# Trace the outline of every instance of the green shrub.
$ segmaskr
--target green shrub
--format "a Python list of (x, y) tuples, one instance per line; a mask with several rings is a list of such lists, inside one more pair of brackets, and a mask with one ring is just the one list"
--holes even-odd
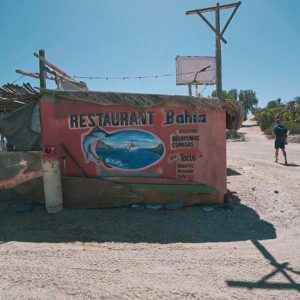
[(273, 124), (271, 125), (269, 125), (264, 131), (265, 134), (268, 135), (272, 135), (272, 130), (274, 126)]
[(260, 124), (259, 124), (262, 131), (268, 130), (267, 129), (271, 126), (272, 128), (273, 121), (274, 123), (273, 119), (269, 119), (267, 118), (262, 120), (261, 120)]
[(284, 127), (285, 125), (288, 129), (290, 134), (300, 134), (300, 123), (291, 121), (287, 121), (285, 122), (284, 123)]
[(260, 109), (256, 114), (255, 116), (259, 126), (260, 126), (261, 130), (264, 131), (270, 126), (273, 124), (274, 120), (274, 115), (270, 110), (264, 109)]
[(290, 101), (286, 103), (282, 103), (280, 98), (273, 100), (269, 101), (266, 107), (264, 108), (257, 109), (255, 116), (259, 126), (260, 126), (261, 130), (265, 132), (265, 134), (269, 135), (272, 133), (272, 129), (274, 125), (275, 119), (279, 119), (283, 120), (285, 126), (290, 130), (290, 134), (300, 134), (300, 97), (295, 97), (294, 100)]
[[(289, 134), (300, 134), (300, 123), (291, 121), (283, 121), (283, 125), (288, 128), (289, 132)], [(270, 125), (264, 130), (264, 133), (267, 135), (272, 135), (272, 130), (275, 125), (274, 123)]]

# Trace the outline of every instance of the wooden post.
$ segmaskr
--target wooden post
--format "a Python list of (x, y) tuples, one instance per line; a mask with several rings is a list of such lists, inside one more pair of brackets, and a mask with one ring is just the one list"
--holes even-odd
[[(217, 97), (223, 101), (222, 84), (222, 69), (221, 46), (221, 41), (226, 44), (228, 42), (224, 39), (223, 35), (230, 23), (238, 8), (241, 4), (240, 0), (239, 2), (223, 5), (219, 5), (219, 3), (214, 7), (209, 7), (202, 9), (191, 10), (186, 12), (186, 15), (190, 15), (197, 14), (212, 30), (215, 34), (216, 38), (216, 47), (215, 51), (216, 59), (216, 87)], [(230, 9), (230, 7), (234, 9), (226, 23), (222, 31), (220, 27), (220, 10), (226, 9)], [(210, 12), (215, 12), (215, 28), (203, 14)]]
[(61, 178), (60, 167), (60, 163), (58, 159), (51, 160), (44, 157), (42, 161), (43, 181), (44, 188), (45, 202), (46, 208), (48, 213), (57, 213), (63, 209), (63, 198)]
[(221, 52), (221, 48), (220, 29), (220, 10), (219, 3), (217, 3), (216, 8), (215, 15), (216, 43), (216, 49), (215, 47), (216, 53), (216, 85), (217, 97), (221, 100), (223, 100), (222, 85), (222, 67)]
[[(40, 87), (41, 89), (46, 88), (46, 78), (45, 65), (42, 59), (40, 59), (39, 62), (40, 78)], [(39, 49), (39, 55), (43, 58), (45, 59), (45, 51), (41, 49), (40, 51)]]
[[(63, 198), (61, 178), (59, 157), (55, 155), (54, 149), (44, 149), (42, 161), (43, 181), (44, 188), (45, 202), (46, 208), (49, 213), (54, 213), (58, 212), (63, 209)], [(39, 52), (40, 59), (39, 60), (39, 68), (40, 72), (39, 76), (40, 80), (40, 89), (46, 89), (46, 83), (45, 58), (45, 51), (41, 49)]]

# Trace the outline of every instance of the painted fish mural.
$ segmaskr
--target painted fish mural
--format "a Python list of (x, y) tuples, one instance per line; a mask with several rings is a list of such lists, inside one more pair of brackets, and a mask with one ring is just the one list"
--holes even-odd
[(99, 127), (95, 127), (87, 134), (82, 138), (82, 147), (88, 161), (93, 161), (97, 163), (102, 162), (107, 168), (117, 168), (127, 170), (134, 170), (148, 167), (158, 162), (163, 156), (165, 151), (164, 146), (160, 139), (151, 133), (145, 131), (132, 129), (120, 130), (109, 133)]

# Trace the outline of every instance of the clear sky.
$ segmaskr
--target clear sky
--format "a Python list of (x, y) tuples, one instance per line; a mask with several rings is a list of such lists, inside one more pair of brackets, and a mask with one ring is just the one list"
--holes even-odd
[[(38, 73), (38, 60), (32, 54), (40, 49), (45, 49), (47, 58), (71, 75), (117, 77), (174, 74), (174, 76), (155, 79), (107, 80), (85, 80), (92, 90), (105, 91), (187, 95), (189, 89), (185, 86), (176, 86), (176, 76), (175, 59), (176, 55), (189, 56), (215, 56), (215, 40), (214, 33), (197, 15), (185, 16), (186, 11), (215, 5), (217, 1), (205, 0), (50, 0), (0, 0), (0, 85), (14, 81), (20, 77), (14, 70), (19, 69)], [(300, 0), (243, 0), (241, 5), (224, 35), (228, 43), (222, 46), (223, 76), (223, 89), (253, 89), (258, 94), (259, 106), (264, 107), (268, 101), (281, 97), (285, 102), (300, 94)], [(39, 80), (23, 77), (17, 83), (30, 82), (34, 86), (39, 86)], [(223, 26), (232, 10), (222, 10), (221, 17)], [(205, 97), (211, 93), (214, 87), (199, 87)], [(214, 13), (205, 13), (206, 17), (213, 21)], [(224, 0), (219, 2), (221, 5), (236, 2)], [(52, 88), (53, 84), (48, 83), (48, 87)]]

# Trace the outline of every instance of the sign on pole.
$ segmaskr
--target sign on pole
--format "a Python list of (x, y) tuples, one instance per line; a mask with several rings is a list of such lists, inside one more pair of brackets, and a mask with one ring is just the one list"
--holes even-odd
[(199, 56), (176, 56), (176, 85), (211, 85), (216, 84), (216, 61), (215, 57)]

